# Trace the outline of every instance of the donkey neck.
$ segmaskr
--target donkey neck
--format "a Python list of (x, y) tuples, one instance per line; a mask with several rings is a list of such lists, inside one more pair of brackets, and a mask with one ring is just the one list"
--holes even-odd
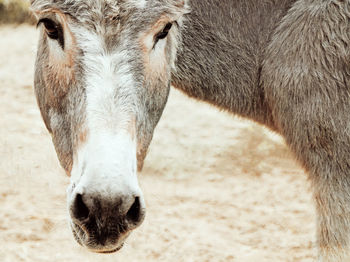
[(263, 89), (259, 83), (264, 50), (268, 43), (274, 29), (294, 1), (290, 0), (280, 1), (251, 0), (239, 1), (224, 0), (215, 6), (212, 1), (192, 0), (191, 4), (192, 12), (187, 16), (184, 28), (182, 32), (182, 41), (183, 45), (178, 52), (175, 72), (172, 77), (172, 84), (190, 96), (210, 103), (223, 109), (266, 125), (275, 130), (271, 114), (268, 106), (265, 102)]

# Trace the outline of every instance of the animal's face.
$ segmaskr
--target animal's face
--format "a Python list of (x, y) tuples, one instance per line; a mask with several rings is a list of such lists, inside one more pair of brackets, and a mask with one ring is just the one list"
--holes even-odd
[(156, 125), (161, 115), (168, 97), (171, 71), (174, 65), (183, 13), (187, 11), (185, 0), (34, 0), (31, 5), (37, 17), (41, 33), (36, 63), (35, 88), (38, 103), (45, 123), (52, 137), (60, 163), (71, 178), (71, 183), (68, 189), (68, 203), (73, 233), (79, 243), (96, 252), (111, 252), (119, 249), (131, 230), (138, 226), (144, 218), (145, 208), (144, 200), (137, 179), (137, 168), (141, 168)]

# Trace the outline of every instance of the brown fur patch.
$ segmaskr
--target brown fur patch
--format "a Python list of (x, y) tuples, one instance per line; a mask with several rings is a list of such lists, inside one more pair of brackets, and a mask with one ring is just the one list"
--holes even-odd
[(71, 160), (65, 169), (66, 174), (69, 178), (71, 175), (72, 168), (73, 166), (73, 162), (72, 164)]
[(150, 59), (152, 49), (153, 48), (147, 45), (147, 40), (152, 37), (152, 40), (157, 33), (169, 22), (171, 21), (170, 18), (164, 15), (158, 20), (146, 34), (142, 35), (139, 41), (144, 61), (145, 75), (146, 80), (153, 83), (158, 80), (165, 80), (167, 76), (166, 66), (167, 64), (165, 56), (165, 48), (164, 51), (164, 55), (162, 54), (163, 59), (157, 58), (157, 63), (152, 63)]
[(50, 9), (51, 10), (46, 10), (40, 13), (53, 13), (58, 16), (63, 30), (65, 45), (65, 50), (50, 50), (49, 53), (47, 69), (44, 76), (45, 78), (45, 82), (50, 84), (46, 85), (52, 88), (49, 89), (50, 104), (55, 107), (59, 107), (60, 101), (67, 93), (70, 87), (75, 81), (74, 69), (75, 63), (76, 44), (76, 40), (70, 29), (69, 29), (66, 16), (59, 11), (60, 10)]
[(87, 139), (88, 133), (86, 129), (82, 130), (79, 134), (78, 139), (78, 145), (80, 145), (85, 144)]

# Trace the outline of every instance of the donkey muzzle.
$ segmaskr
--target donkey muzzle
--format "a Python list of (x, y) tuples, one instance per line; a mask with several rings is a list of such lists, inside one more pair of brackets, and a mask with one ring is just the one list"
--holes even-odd
[(132, 230), (139, 226), (145, 218), (145, 206), (142, 195), (131, 192), (127, 194), (119, 194), (112, 196), (96, 192), (85, 190), (74, 193), (69, 209), (72, 220), (72, 227), (73, 233), (77, 241), (82, 245), (95, 252), (105, 253), (109, 253), (117, 251), (121, 248), (125, 240)]

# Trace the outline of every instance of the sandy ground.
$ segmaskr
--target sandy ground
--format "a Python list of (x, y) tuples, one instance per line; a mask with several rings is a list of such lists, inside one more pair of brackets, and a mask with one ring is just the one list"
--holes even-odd
[(281, 138), (262, 127), (219, 111), (214, 108), (188, 98), (173, 89), (166, 109), (157, 129), (142, 174), (138, 177), (145, 194), (148, 208), (146, 220), (141, 227), (134, 232), (120, 252), (112, 255), (100, 255), (91, 253), (78, 246), (74, 240), (68, 226), (65, 202), (65, 191), (69, 181), (60, 168), (49, 136), (43, 124), (34, 98), (32, 85), (35, 50), (38, 35), (34, 28), (28, 26), (0, 28), (0, 261), (98, 261), (201, 261), (223, 261), (252, 262), (277, 261), (313, 261), (315, 254), (315, 214), (308, 181), (304, 172), (294, 160)]

